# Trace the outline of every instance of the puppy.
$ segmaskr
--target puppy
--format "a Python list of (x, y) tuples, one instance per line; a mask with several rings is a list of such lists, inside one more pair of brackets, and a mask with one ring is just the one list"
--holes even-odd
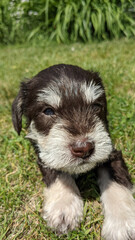
[(22, 123), (22, 115), (24, 114), (27, 120), (29, 128), (27, 137), (31, 140), (38, 156), (38, 165), (43, 175), (43, 179), (47, 186), (44, 192), (45, 197), (42, 216), (47, 222), (48, 226), (60, 233), (66, 233), (78, 227), (83, 217), (83, 202), (78, 188), (73, 177), (89, 171), (94, 168), (97, 168), (97, 176), (101, 194), (101, 198), (105, 218), (102, 232), (102, 236), (107, 240), (122, 240), (135, 239), (135, 202), (132, 195), (132, 185), (128, 171), (122, 156), (121, 152), (114, 149), (109, 133), (107, 117), (107, 108), (105, 92), (101, 79), (97, 73), (84, 70), (76, 66), (60, 64), (48, 68), (42, 71), (30, 80), (21, 84), (20, 90), (12, 105), (12, 117), (15, 130), (20, 134)]

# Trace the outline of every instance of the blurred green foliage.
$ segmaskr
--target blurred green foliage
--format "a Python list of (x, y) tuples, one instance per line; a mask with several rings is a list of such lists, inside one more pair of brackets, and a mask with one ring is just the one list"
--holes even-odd
[(86, 42), (89, 41), (106, 39), (119, 38), (122, 36), (130, 37), (135, 35), (135, 1), (133, 0), (71, 0), (0, 0), (0, 42), (5, 44), (9, 43), (22, 42), (28, 41), (35, 38), (40, 39), (46, 38), (49, 40), (55, 39), (57, 42), (82, 41)]

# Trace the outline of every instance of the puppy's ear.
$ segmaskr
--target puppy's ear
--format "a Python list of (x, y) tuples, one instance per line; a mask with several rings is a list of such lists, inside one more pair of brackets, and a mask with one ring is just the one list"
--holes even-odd
[(22, 122), (23, 106), (23, 98), (22, 89), (20, 89), (20, 90), (14, 101), (12, 105), (12, 119), (13, 125), (18, 134), (19, 136), (22, 128)]

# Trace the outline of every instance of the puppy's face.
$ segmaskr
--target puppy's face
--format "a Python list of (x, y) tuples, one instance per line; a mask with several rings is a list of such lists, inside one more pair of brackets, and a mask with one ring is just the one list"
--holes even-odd
[(86, 71), (78, 67), (69, 65), (56, 65), (42, 71), (28, 82), (22, 84), (20, 91), (13, 104), (13, 120), (14, 126), (19, 134), (21, 130), (21, 118), (23, 113), (26, 117), (29, 125), (29, 133), (27, 137), (33, 140), (38, 148), (39, 156), (44, 166), (72, 173), (81, 173), (91, 169), (101, 162), (106, 161), (112, 150), (112, 144), (109, 136), (106, 115), (106, 101), (104, 89), (101, 80), (97, 74), (92, 72)]

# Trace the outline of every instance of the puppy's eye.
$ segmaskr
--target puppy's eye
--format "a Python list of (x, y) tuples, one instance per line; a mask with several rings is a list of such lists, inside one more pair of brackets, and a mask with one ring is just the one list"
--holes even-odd
[(100, 112), (103, 108), (103, 106), (99, 103), (94, 103), (93, 106), (94, 110), (98, 112)]
[(47, 115), (51, 115), (51, 116), (55, 114), (54, 110), (51, 108), (47, 108), (44, 110), (44, 114)]

